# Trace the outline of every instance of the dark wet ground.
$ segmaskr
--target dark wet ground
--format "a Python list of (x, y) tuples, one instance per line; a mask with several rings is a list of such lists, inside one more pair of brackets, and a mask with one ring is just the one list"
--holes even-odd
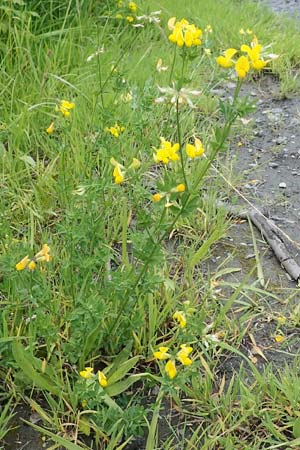
[(292, 16), (299, 15), (300, 17), (300, 0), (258, 0), (272, 8), (275, 12), (288, 14)]

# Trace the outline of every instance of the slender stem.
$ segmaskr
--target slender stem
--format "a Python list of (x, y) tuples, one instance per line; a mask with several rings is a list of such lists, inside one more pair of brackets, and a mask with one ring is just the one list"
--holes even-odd
[(188, 186), (187, 179), (185, 171), (183, 154), (182, 143), (181, 132), (179, 116), (179, 99), (177, 96), (176, 103), (176, 114), (177, 132), (178, 142), (180, 147), (179, 148), (180, 157), (182, 173), (187, 192), (188, 190)]
[(174, 52), (172, 64), (169, 78), (169, 84), (171, 84), (173, 74), (175, 65), (177, 49), (177, 46), (174, 47)]

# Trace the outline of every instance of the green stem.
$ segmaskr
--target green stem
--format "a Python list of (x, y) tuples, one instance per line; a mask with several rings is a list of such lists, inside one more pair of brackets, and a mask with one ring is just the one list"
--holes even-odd
[(176, 114), (177, 132), (178, 142), (180, 147), (179, 148), (180, 157), (181, 165), (182, 172), (184, 181), (186, 188), (187, 192), (188, 190), (188, 186), (187, 179), (185, 171), (185, 167), (184, 162), (182, 145), (181, 130), (180, 126), (179, 113), (179, 100), (177, 96), (176, 105)]
[(173, 74), (176, 60), (177, 46), (174, 47), (174, 52), (172, 64), (169, 78), (169, 84), (171, 84)]

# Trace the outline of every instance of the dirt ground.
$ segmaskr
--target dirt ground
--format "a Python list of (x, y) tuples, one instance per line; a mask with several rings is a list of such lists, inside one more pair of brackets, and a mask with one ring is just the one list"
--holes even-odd
[[(248, 94), (258, 104), (250, 122), (242, 126), (240, 139), (233, 143), (230, 151), (235, 173), (239, 175), (238, 188), (257, 208), (266, 210), (272, 219), (292, 240), (293, 244), (286, 243), (300, 266), (300, 97), (280, 98), (279, 82), (268, 75), (258, 81), (245, 87), (244, 93)], [(253, 307), (257, 313), (251, 327), (256, 343), (262, 348), (269, 362), (275, 363), (279, 367), (291, 362), (295, 354), (299, 351), (300, 329), (296, 327), (284, 330), (290, 338), (283, 353), (273, 339), (275, 326), (270, 317), (276, 313), (281, 314), (290, 309), (300, 297), (296, 282), (288, 277), (259, 233), (255, 231), (255, 238), (258, 246), (263, 273), (270, 296), (266, 295), (259, 297), (253, 303)], [(227, 258), (229, 266), (240, 270), (223, 278), (226, 283), (240, 283), (255, 263), (253, 241), (248, 222), (232, 224), (228, 236), (215, 248), (211, 261), (203, 270), (211, 271), (216, 270)], [(21, 422), (20, 417), (29, 418), (30, 412), (20, 405), (13, 425), (20, 427), (12, 431), (6, 438), (5, 450), (44, 450), (52, 445), (43, 441), (41, 435)], [(300, 0), (256, 0), (270, 6), (275, 12), (300, 16)], [(236, 357), (230, 357), (222, 363), (221, 371), (229, 373), (236, 369), (240, 363)], [(249, 353), (250, 343), (245, 339), (244, 346), (245, 354)], [(250, 285), (257, 277), (255, 272), (248, 281)], [(265, 363), (258, 358), (258, 368)]]

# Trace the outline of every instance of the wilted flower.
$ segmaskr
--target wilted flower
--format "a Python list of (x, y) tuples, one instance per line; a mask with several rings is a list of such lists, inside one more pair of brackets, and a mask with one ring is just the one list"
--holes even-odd
[(137, 169), (141, 166), (141, 163), (137, 158), (133, 158), (133, 160), (131, 164), (128, 168), (128, 169), (132, 169), (136, 170)]
[(157, 72), (162, 72), (167, 70), (168, 68), (168, 66), (164, 66), (163, 63), (162, 59), (160, 57), (157, 62), (156, 67)]
[(102, 48), (99, 48), (93, 53), (87, 57), (86, 61), (89, 62), (93, 59), (100, 54), (104, 53), (105, 49), (104, 51), (104, 46), (100, 47)]
[(175, 85), (173, 84), (173, 88), (169, 87), (162, 87), (158, 86), (159, 91), (164, 95), (156, 99), (154, 103), (163, 103), (168, 101), (172, 104), (179, 104), (188, 104), (192, 108), (196, 108), (192, 101), (190, 97), (197, 97), (201, 95), (202, 91), (196, 90), (194, 89), (182, 88), (178, 90), (174, 87)]
[[(153, 24), (151, 23), (159, 24), (160, 22), (160, 18), (161, 10), (157, 11), (154, 11), (147, 15), (145, 15), (137, 16), (136, 19), (140, 22), (148, 23)], [(132, 26), (136, 27), (142, 27), (143, 25), (142, 23), (138, 23)]]

